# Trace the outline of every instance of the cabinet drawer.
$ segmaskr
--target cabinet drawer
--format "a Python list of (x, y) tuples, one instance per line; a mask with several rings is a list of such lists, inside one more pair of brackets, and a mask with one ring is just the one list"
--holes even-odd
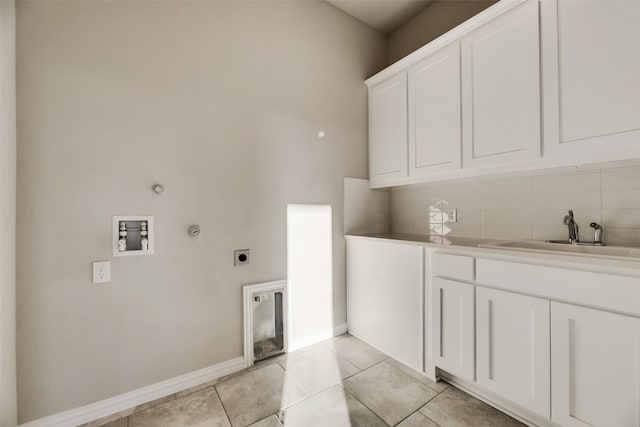
[(477, 276), (476, 281), (480, 284), (502, 289), (530, 294), (556, 300), (570, 301), (575, 304), (589, 306), (635, 315), (640, 314), (640, 278), (546, 266), (507, 261), (477, 258)]
[(432, 275), (467, 281), (475, 281), (475, 272), (474, 257), (440, 253), (434, 253), (432, 256)]

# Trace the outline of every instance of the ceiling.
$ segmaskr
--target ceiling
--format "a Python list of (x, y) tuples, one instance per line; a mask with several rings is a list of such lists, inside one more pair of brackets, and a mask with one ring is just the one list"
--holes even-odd
[(387, 34), (397, 29), (407, 22), (413, 17), (434, 2), (434, 0), (326, 0), (331, 4), (375, 29)]

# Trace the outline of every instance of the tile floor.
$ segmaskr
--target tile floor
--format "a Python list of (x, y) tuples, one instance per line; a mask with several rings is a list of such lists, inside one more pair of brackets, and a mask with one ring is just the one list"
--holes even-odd
[(87, 424), (81, 427), (246, 427), (315, 427), (365, 426), (434, 427), (502, 427), (523, 426), (519, 422), (476, 399), (443, 382), (435, 383), (350, 335), (343, 335), (332, 340), (262, 362), (248, 369)]

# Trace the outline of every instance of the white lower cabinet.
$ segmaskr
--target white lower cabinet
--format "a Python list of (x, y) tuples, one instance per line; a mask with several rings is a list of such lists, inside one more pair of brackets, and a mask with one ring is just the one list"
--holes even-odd
[(433, 350), (432, 359), (435, 366), (466, 380), (474, 381), (475, 373), (475, 352), (474, 345), (475, 339), (474, 302), (475, 286), (468, 284), (437, 277), (432, 277), (432, 324)]
[(552, 411), (552, 421), (567, 427), (623, 427), (640, 426), (640, 319), (561, 303), (551, 302), (551, 313)]
[(476, 287), (477, 383), (483, 387), (545, 418), (550, 418), (550, 304), (548, 300), (481, 287)]
[(348, 239), (347, 244), (347, 312), (349, 331), (354, 335), (399, 361), (418, 371), (423, 371), (423, 323), (422, 319), (423, 273), (423, 248), (419, 246), (364, 239)]

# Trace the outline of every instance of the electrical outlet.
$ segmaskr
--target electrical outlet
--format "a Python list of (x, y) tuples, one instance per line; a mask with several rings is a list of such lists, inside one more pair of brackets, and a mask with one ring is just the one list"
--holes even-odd
[(457, 208), (453, 208), (450, 212), (448, 222), (453, 223), (457, 223), (458, 221), (458, 215)]
[(92, 262), (93, 272), (93, 284), (104, 283), (110, 283), (110, 261), (103, 261), (101, 262)]
[(250, 250), (248, 249), (244, 249), (242, 250), (238, 250), (234, 251), (234, 266), (238, 266), (245, 265), (250, 263)]

